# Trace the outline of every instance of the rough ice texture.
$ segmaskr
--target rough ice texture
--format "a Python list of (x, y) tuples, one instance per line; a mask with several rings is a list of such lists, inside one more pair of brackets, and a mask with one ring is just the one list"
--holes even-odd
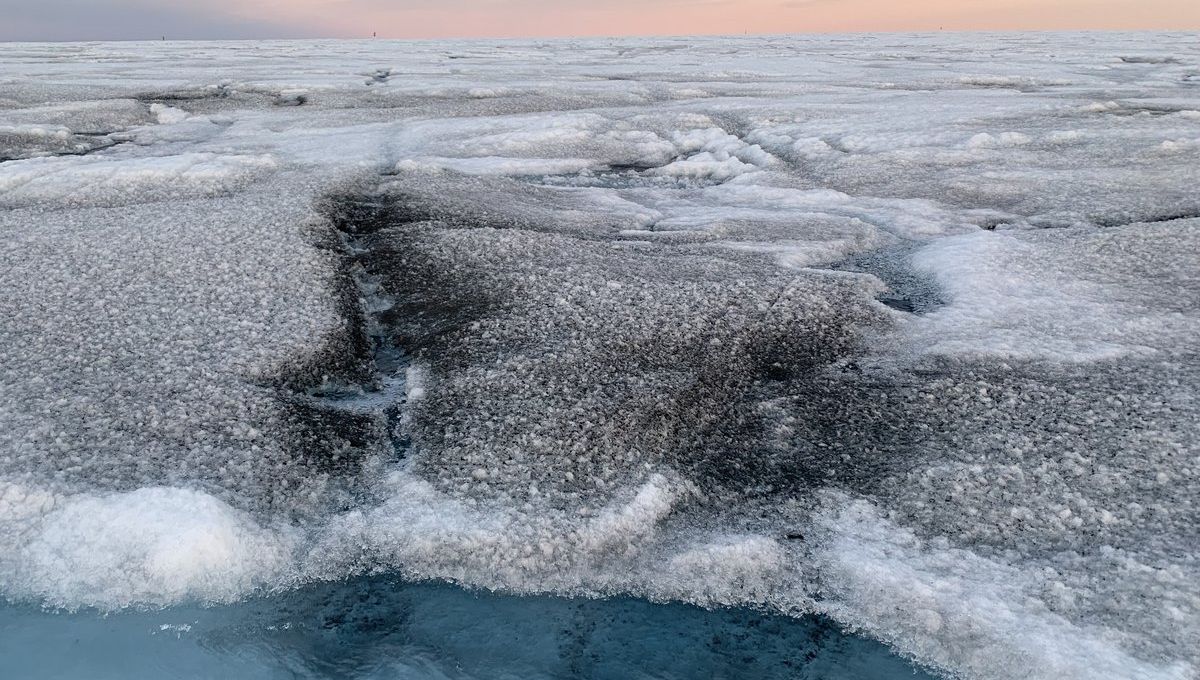
[(1197, 338), (1200, 327), (1200, 52), (1189, 35), (1004, 35), (998, 34), (487, 43), (283, 42), (0, 46), (0, 594), (58, 605), (110, 607), (225, 601), (314, 580), (383, 571), (526, 593), (629, 594), (715, 605), (750, 603), (790, 612), (821, 611), (947, 673), (969, 678), (1191, 678), (1200, 666), (1200, 451)]

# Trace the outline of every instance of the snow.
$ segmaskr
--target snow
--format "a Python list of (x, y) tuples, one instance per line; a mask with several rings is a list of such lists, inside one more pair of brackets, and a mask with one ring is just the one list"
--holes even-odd
[(28, 524), (20, 546), (6, 545), (0, 568), (11, 595), (38, 595), (51, 605), (117, 608), (134, 604), (162, 604), (188, 600), (207, 602), (233, 601), (256, 587), (279, 584), (290, 568), (290, 553), (295, 541), (289, 530), (275, 531), (257, 526), (249, 516), (202, 492), (166, 487), (144, 487), (127, 493), (98, 496), (83, 494), (56, 499), (49, 511), (41, 494), (10, 486), (5, 490), (6, 524), (23, 518)]
[[(1200, 326), (1181, 299), (1197, 294), (1193, 262), (1200, 249), (1200, 220), (1177, 220), (1178, 224), (1138, 224), (1096, 231), (1073, 228), (1043, 232), (982, 232), (939, 240), (914, 254), (914, 266), (933, 274), (952, 303), (916, 323), (913, 338), (922, 351), (944, 354), (985, 354), (1014, 359), (1050, 358), (1059, 361), (1093, 361), (1135, 354), (1150, 356), (1187, 352)], [(1122, 264), (1114, 269), (1109, 260), (1113, 252), (1121, 252)], [(1153, 284), (1145, 279), (1153, 268)]]
[(944, 34), (569, 41), (150, 43), (0, 46), (0, 595), (68, 609), (221, 602), (359, 574), (391, 573), (526, 594), (614, 595), (825, 614), (949, 675), (970, 678), (1192, 678), (1200, 667), (1200, 442), (1196, 340), (1200, 325), (1200, 89), (1200, 49), (1182, 34)]
[(211, 196), (241, 188), (275, 167), (275, 161), (268, 155), (222, 155), (207, 152), (156, 157), (110, 158), (96, 156), (84, 159), (42, 158), (8, 162), (0, 170), (1, 204), (8, 208), (41, 205), (50, 202), (76, 206), (99, 205), (110, 206), (153, 200), (156, 196), (161, 200), (193, 196)]
[(1036, 674), (1066, 678), (1120, 677), (1133, 678), (1191, 678), (1191, 669), (1183, 662), (1160, 668), (1124, 653), (1119, 642), (1098, 631), (1067, 621), (1046, 608), (1038, 578), (954, 548), (926, 544), (911, 533), (880, 518), (872, 507), (860, 501), (843, 505), (836, 516), (822, 518), (821, 527), (833, 535), (826, 553), (817, 557), (831, 591), (841, 595), (833, 606), (839, 617), (864, 626), (883, 627), (885, 639), (917, 657), (937, 661), (944, 667), (954, 667), (971, 677), (996, 678), (1026, 677), (1029, 666), (1037, 669)]

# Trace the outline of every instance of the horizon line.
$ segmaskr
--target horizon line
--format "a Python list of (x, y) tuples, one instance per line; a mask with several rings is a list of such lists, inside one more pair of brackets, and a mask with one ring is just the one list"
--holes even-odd
[(452, 35), (432, 37), (341, 36), (192, 38), (173, 38), (162, 36), (155, 38), (57, 39), (0, 39), (0, 44), (139, 43), (186, 42), (290, 42), (313, 41), (361, 41), (428, 42), (459, 40), (492, 41), (559, 40), (625, 40), (629, 39), (738, 38), (790, 36), (867, 36), (880, 35), (999, 34), (1127, 34), (1200, 33), (1200, 28), (1074, 29), (980, 29), (971, 28), (939, 29), (916, 30), (832, 31), (809, 31), (753, 32), (739, 33), (643, 33), (612, 35), (570, 34), (507, 36), (488, 36)]

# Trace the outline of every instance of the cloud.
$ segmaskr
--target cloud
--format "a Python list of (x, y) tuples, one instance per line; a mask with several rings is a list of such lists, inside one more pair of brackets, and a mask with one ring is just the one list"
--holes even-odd
[(320, 37), (344, 33), (349, 22), (358, 21), (369, 27), (375, 19), (386, 21), (406, 12), (448, 14), (482, 12), (539, 15), (565, 10), (577, 12), (634, 11), (641, 7), (686, 9), (730, 5), (738, 0), (525, 0), (313, 0), (0, 0), (0, 41), (158, 39), (161, 35), (171, 39), (235, 39)]
[(805, 9), (816, 6), (831, 4), (838, 1), (836, 0), (786, 0), (778, 6), (788, 9)]
[(0, 0), (0, 40), (36, 41), (41, 40), (101, 40), (156, 39), (162, 36), (172, 39), (310, 37), (314, 32), (296, 25), (242, 17), (216, 3), (206, 3), (200, 6), (172, 5), (141, 0)]

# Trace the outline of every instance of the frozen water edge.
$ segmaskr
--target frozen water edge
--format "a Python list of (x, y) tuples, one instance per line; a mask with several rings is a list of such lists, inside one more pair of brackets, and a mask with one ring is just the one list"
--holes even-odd
[(363, 578), (212, 608), (183, 607), (107, 614), (50, 612), (14, 605), (0, 605), (0, 652), (7, 676), (18, 677), (140, 680), (170, 676), (193, 678), (335, 678), (339, 679), (452, 678), (594, 679), (719, 677), (744, 679), (807, 678), (830, 680), (919, 680), (930, 677), (874, 642), (840, 632), (830, 622), (814, 617), (798, 619), (742, 609), (706, 610), (681, 604), (656, 604), (625, 598), (598, 600), (508, 596), (435, 584), (406, 584), (383, 578)]

